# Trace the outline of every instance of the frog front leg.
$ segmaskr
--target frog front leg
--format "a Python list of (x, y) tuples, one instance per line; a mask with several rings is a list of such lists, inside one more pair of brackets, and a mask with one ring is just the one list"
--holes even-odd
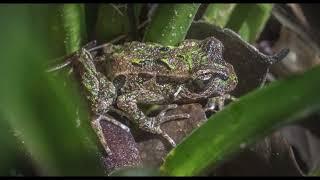
[(90, 103), (93, 116), (92, 118), (91, 125), (95, 131), (103, 147), (109, 156), (112, 154), (109, 148), (106, 140), (104, 136), (102, 127), (100, 122), (103, 120), (110, 122), (116, 125), (129, 132), (130, 131), (128, 127), (116, 120), (112, 117), (107, 114), (111, 107), (116, 97), (116, 90), (112, 82), (107, 79), (103, 74), (97, 71), (93, 62), (93, 59), (90, 53), (86, 49), (82, 49), (79, 54), (77, 61), (73, 61), (73, 67), (75, 67), (76, 72), (79, 73), (81, 80), (81, 84), (86, 93), (86, 97)]
[(114, 124), (115, 125), (120, 127), (125, 130), (125, 131), (130, 132), (130, 130), (127, 126), (116, 120), (112, 117), (107, 114), (110, 109), (113, 102), (116, 96), (115, 89), (115, 88), (111, 82), (107, 80), (105, 76), (98, 72), (97, 81), (94, 82), (99, 82), (98, 88), (99, 87), (97, 92), (92, 91), (88, 97), (92, 104), (92, 109), (93, 113), (95, 116), (91, 122), (91, 126), (95, 131), (101, 143), (108, 155), (111, 155), (112, 153), (108, 146), (107, 142), (104, 136), (103, 131), (101, 124), (101, 121), (107, 121)]
[(139, 109), (138, 104), (142, 103), (145, 104), (162, 104), (165, 100), (163, 96), (154, 92), (146, 90), (140, 90), (136, 91), (119, 96), (117, 100), (117, 106), (121, 109), (126, 112), (132, 121), (138, 125), (141, 129), (154, 134), (158, 134), (165, 138), (174, 148), (176, 145), (174, 140), (165, 132), (160, 128), (160, 125), (165, 122), (173, 120), (189, 118), (191, 116), (188, 114), (178, 114), (165, 116), (166, 112), (170, 109), (174, 109), (178, 106), (175, 104), (170, 104), (155, 117), (148, 117)]
[(210, 111), (216, 112), (218, 110), (222, 110), (225, 104), (226, 99), (227, 100), (236, 101), (237, 99), (233, 96), (229, 94), (224, 94), (224, 95), (213, 97), (208, 99), (208, 103), (206, 104), (205, 109), (204, 107), (205, 112)]

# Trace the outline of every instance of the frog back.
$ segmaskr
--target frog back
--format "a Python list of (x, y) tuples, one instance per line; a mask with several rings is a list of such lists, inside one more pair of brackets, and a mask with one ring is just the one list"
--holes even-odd
[(127, 76), (141, 74), (148, 74), (152, 76), (160, 76), (180, 78), (185, 79), (190, 76), (189, 65), (181, 60), (174, 47), (164, 47), (158, 44), (151, 43), (132, 42), (126, 43), (108, 57), (107, 61), (108, 65), (107, 64), (108, 69), (107, 72), (108, 76), (111, 80), (118, 76), (122, 75)]

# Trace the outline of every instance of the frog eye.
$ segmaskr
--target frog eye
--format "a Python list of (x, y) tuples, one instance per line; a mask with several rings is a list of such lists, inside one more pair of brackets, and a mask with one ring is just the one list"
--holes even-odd
[(210, 79), (211, 79), (212, 75), (212, 72), (208, 71), (208, 72), (205, 70), (201, 70), (201, 73), (200, 71), (197, 77), (198, 80), (206, 81)]
[(164, 51), (169, 51), (171, 49), (168, 47), (162, 47), (158, 50), (162, 51), (166, 52)]
[(210, 69), (205, 69), (207, 70), (199, 70), (196, 74), (196, 79), (199, 80), (203, 81), (207, 81), (213, 78), (218, 78), (223, 80), (227, 80), (228, 78), (227, 74), (224, 73), (220, 71), (214, 71)]
[(212, 69), (205, 69), (201, 70), (198, 70), (195, 74), (196, 77), (194, 78), (198, 80), (205, 81), (210, 80), (213, 76), (214, 73)]

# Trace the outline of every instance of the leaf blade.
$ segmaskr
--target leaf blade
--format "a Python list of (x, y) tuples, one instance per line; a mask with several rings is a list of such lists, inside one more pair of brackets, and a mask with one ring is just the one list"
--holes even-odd
[(201, 4), (160, 4), (155, 13), (150, 24), (147, 29), (144, 35), (144, 42), (154, 42), (159, 43), (165, 45), (175, 45), (182, 41), (185, 37), (190, 26), (198, 9)]

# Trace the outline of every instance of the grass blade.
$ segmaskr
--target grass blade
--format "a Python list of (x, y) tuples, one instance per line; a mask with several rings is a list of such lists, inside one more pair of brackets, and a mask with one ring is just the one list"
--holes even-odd
[(64, 41), (66, 50), (66, 54), (69, 54), (73, 52), (78, 50), (86, 41), (87, 36), (86, 32), (85, 19), (85, 12), (84, 5), (82, 4), (64, 4), (59, 7), (60, 9), (60, 15), (62, 19), (62, 23), (64, 32)]
[(216, 26), (224, 27), (228, 21), (233, 10), (235, 6), (235, 4), (225, 4), (215, 3), (213, 4), (209, 4), (202, 18), (205, 21), (211, 24), (218, 25)]
[(239, 34), (244, 40), (249, 42), (252, 43), (257, 39), (264, 27), (271, 14), (272, 6), (274, 5), (270, 4), (247, 4), (243, 3), (245, 4), (237, 4), (233, 11), (229, 20), (225, 27), (231, 29)]
[(154, 42), (159, 43), (165, 45), (175, 45), (182, 41), (185, 37), (190, 26), (198, 9), (201, 4), (160, 4), (152, 18), (151, 22), (146, 31), (144, 37), (144, 42)]
[(193, 132), (189, 137), (170, 152), (161, 168), (163, 174), (174, 176), (184, 176), (199, 175), (209, 168), (213, 168), (232, 154), (253, 143), (259, 138), (261, 138), (282, 125), (299, 120), (301, 116), (307, 115), (320, 109), (320, 95), (319, 97), (320, 85), (319, 77), (320, 75), (320, 65), (302, 75), (289, 78), (281, 81), (275, 82), (265, 87), (252, 92), (240, 98), (239, 101), (232, 103), (223, 110), (214, 115), (202, 126)]
[[(34, 17), (41, 16), (39, 17), (45, 16), (42, 18), (48, 22), (43, 22), (47, 27), (43, 31), (47, 31), (47, 35), (42, 38), (47, 39), (48, 46), (50, 45), (50, 59), (54, 59), (71, 53), (77, 50), (86, 43), (87, 37), (86, 27), (85, 20), (85, 9), (84, 4), (60, 4), (48, 5), (38, 4), (33, 6), (40, 7), (33, 14)], [(36, 12), (40, 10), (42, 12)]]

